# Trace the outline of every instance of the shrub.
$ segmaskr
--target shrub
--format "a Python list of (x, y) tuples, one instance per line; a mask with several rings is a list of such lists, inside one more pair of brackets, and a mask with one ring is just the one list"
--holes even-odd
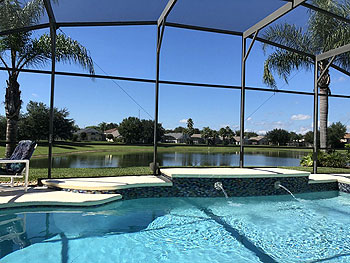
[(73, 143), (74, 142), (78, 141), (79, 137), (77, 134), (73, 134), (72, 139)]
[[(342, 154), (338, 152), (334, 152), (330, 153), (319, 152), (318, 155), (318, 166), (321, 167), (345, 168), (348, 166), (350, 160), (349, 155), (345, 154)], [(301, 166), (307, 167), (311, 167), (313, 164), (313, 155), (314, 154), (310, 153), (309, 154), (301, 158), (300, 163)]]
[(312, 167), (313, 165), (313, 155), (314, 154), (310, 153), (307, 155), (302, 157), (300, 161), (300, 165), (304, 167)]

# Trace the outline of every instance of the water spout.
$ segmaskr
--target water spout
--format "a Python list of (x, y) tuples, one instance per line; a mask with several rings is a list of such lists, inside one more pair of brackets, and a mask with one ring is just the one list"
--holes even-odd
[(275, 189), (279, 189), (281, 188), (285, 190), (287, 192), (297, 201), (299, 201), (290, 190), (281, 184), (280, 181), (276, 181), (274, 184)]
[(222, 183), (221, 182), (217, 182), (214, 184), (214, 188), (217, 190), (221, 190), (224, 194), (225, 198), (228, 198), (228, 196), (223, 187)]

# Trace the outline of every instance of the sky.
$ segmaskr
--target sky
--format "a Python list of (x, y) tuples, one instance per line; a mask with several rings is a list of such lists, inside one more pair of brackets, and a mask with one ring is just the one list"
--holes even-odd
[[(165, 31), (161, 50), (160, 75), (161, 80), (223, 84), (240, 86), (241, 66), (241, 38), (236, 36), (167, 27)], [(55, 84), (55, 107), (68, 109), (71, 117), (80, 128), (104, 122), (112, 122), (119, 123), (125, 118), (132, 116), (148, 119), (154, 119), (155, 100), (155, 84), (61, 76), (56, 75)], [(93, 58), (96, 74), (155, 79), (156, 72), (156, 26), (119, 26), (110, 27), (62, 28), (57, 32), (65, 34), (78, 41), (88, 49)], [(235, 90), (167, 85), (160, 85), (159, 110), (159, 120), (165, 129), (172, 129), (178, 126), (186, 126), (186, 120), (192, 117), (195, 127), (202, 128), (208, 126), (213, 129), (229, 126), (234, 130), (239, 130), (240, 102), (240, 90)], [(245, 126), (248, 131), (254, 131), (260, 134), (275, 128), (281, 128), (299, 133), (305, 133), (312, 129), (313, 96), (293, 95), (266, 92), (246, 91)], [(49, 106), (50, 88), (50, 76), (22, 72), (19, 78), (23, 101), (22, 112), (29, 100), (45, 102)], [(268, 54), (264, 54), (261, 43), (255, 42), (246, 64), (246, 86), (259, 87), (267, 87), (262, 81), (263, 66)], [(288, 85), (276, 76), (277, 88), (313, 92), (313, 71), (300, 70), (292, 72)], [(330, 98), (329, 123), (340, 121), (350, 127), (350, 108), (347, 99)], [(349, 94), (349, 78), (331, 69), (331, 89), (334, 94)], [(277, 22), (296, 21), (302, 25), (307, 20), (305, 10), (301, 10), (289, 14)], [(57, 71), (84, 72), (80, 66), (58, 63), (56, 67)], [(7, 78), (6, 72), (0, 70), (0, 98), (4, 98)], [(38, 37), (44, 33), (48, 33), (47, 29), (34, 31), (33, 37)], [(51, 69), (49, 63), (39, 69)], [(0, 109), (0, 114), (4, 114), (3, 105)], [(71, 19), (68, 14), (66, 20)]]

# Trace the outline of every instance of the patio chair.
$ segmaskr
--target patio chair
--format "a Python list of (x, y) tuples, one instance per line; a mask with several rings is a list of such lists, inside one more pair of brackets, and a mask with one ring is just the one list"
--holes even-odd
[(29, 165), (29, 161), (37, 145), (36, 143), (29, 140), (21, 140), (18, 144), (14, 151), (9, 159), (0, 159), (0, 164), (6, 164), (5, 168), (0, 168), (0, 177), (11, 177), (11, 187), (15, 186), (14, 185), (14, 178), (23, 178), (23, 174), (25, 174), (25, 193), (28, 187)]

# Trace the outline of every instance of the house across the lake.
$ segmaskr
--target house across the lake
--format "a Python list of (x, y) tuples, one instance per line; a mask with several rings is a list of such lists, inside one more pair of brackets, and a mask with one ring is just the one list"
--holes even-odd
[[(115, 128), (111, 129), (104, 131), (104, 135), (105, 135), (107, 141), (112, 142), (116, 139), (121, 138), (121, 136), (118, 130), (118, 128)], [(113, 135), (113, 139), (112, 137)]]
[(101, 132), (96, 129), (92, 128), (87, 128), (79, 130), (73, 134), (79, 135), (78, 136), (79, 140), (84, 141), (101, 141), (105, 140), (105, 135)]
[(194, 134), (191, 136), (191, 140), (193, 144), (204, 144), (205, 142), (205, 140), (203, 139), (201, 134), (199, 132), (198, 134)]
[(162, 141), (166, 143), (186, 143), (186, 142), (189, 138), (190, 137), (186, 134), (182, 133), (168, 133), (163, 135)]
[(350, 143), (350, 133), (346, 133), (343, 138), (342, 140), (341, 138), (341, 142), (348, 144)]
[(248, 144), (253, 145), (268, 145), (268, 141), (266, 137), (262, 135), (258, 136), (252, 137), (248, 139)]

